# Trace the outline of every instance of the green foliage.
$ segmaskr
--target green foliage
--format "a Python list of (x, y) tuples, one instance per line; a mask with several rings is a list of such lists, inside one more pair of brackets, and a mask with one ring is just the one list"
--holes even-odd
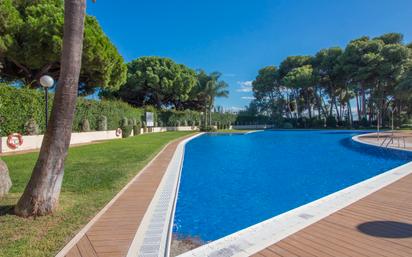
[[(40, 133), (44, 132), (45, 124), (45, 116), (44, 112), (45, 108), (44, 93), (41, 91), (23, 88), (21, 89), (5, 85), (0, 83), (0, 135), (5, 136), (11, 133), (16, 132), (25, 133), (25, 123), (30, 119), (35, 120), (40, 129)], [(106, 116), (107, 130), (115, 130), (119, 125), (123, 117), (130, 119), (140, 120), (143, 114), (143, 110), (132, 107), (124, 102), (116, 101), (102, 101), (88, 100), (81, 97), (77, 99), (75, 115), (73, 126), (73, 131), (82, 131), (82, 120), (87, 119), (90, 125), (90, 130), (99, 130), (105, 127), (98, 124), (101, 116)], [(50, 94), (49, 108), (49, 112), (52, 107), (53, 94)]]
[(83, 119), (81, 125), (81, 132), (89, 132), (91, 131), (90, 127), (90, 123), (89, 123), (88, 119)]
[(25, 124), (28, 120), (32, 119), (36, 121), (41, 131), (39, 132), (43, 132), (45, 127), (45, 116), (44, 112), (45, 108), (44, 93), (35, 90), (25, 89), (19, 89), (2, 84), (0, 84), (0, 135), (5, 136), (11, 133), (18, 132), (24, 134), (25, 132)]
[[(238, 119), (253, 118), (262, 120), (259, 116), (266, 116), (273, 120), (281, 118), (291, 119), (296, 127), (319, 127), (321, 120), (329, 120), (329, 126), (335, 127), (332, 116), (340, 127), (351, 127), (364, 124), (368, 126), (376, 122), (378, 116), (380, 117), (384, 126), (389, 125), (390, 115), (389, 111), (391, 106), (397, 106), (396, 115), (396, 123), (400, 125), (405, 112), (407, 117), (412, 117), (412, 83), (412, 55), (411, 44), (403, 45), (403, 35), (398, 33), (388, 33), (376, 38), (363, 37), (350, 41), (343, 51), (339, 46), (320, 50), (314, 57), (308, 56), (291, 56), (282, 61), (278, 70), (275, 66), (269, 66), (261, 69), (252, 84), (255, 99), (250, 103), (246, 111), (247, 115), (241, 114)], [(359, 121), (354, 120), (353, 110), (356, 110)], [(353, 108), (355, 103), (357, 109)]]
[(177, 108), (181, 107), (183, 102), (188, 100), (190, 92), (197, 82), (195, 71), (181, 64), (177, 64), (172, 59), (157, 57), (142, 57), (132, 61), (128, 65), (128, 76), (126, 84), (122, 87), (118, 93), (120, 98), (133, 105), (137, 106), (154, 105), (159, 108), (166, 106), (173, 106)]
[(139, 125), (135, 125), (134, 124), (133, 129), (134, 136), (136, 136), (140, 134), (141, 134), (141, 126)]
[(108, 126), (107, 125), (107, 117), (105, 115), (101, 115), (98, 117), (97, 124), (97, 131), (106, 131)]
[(35, 120), (36, 119), (30, 118), (25, 124), (25, 134), (28, 135), (38, 135), (39, 133), (39, 128)]
[(120, 127), (122, 130), (122, 137), (125, 138), (129, 137), (130, 136), (133, 129), (133, 126), (131, 120), (126, 117), (123, 117), (120, 123)]
[(337, 126), (337, 121), (335, 117), (333, 116), (328, 116), (326, 120), (326, 126), (329, 128), (336, 128)]
[(294, 127), (292, 123), (289, 122), (285, 122), (282, 124), (282, 128), (285, 129), (293, 129)]
[(201, 132), (215, 132), (218, 130), (214, 127), (212, 126), (201, 126), (200, 129)]
[[(62, 45), (64, 12), (62, 0), (23, 1), (3, 0), (0, 4), (0, 60), (3, 68), (0, 72), (2, 79), (9, 81), (20, 81), (31, 87), (39, 87), (38, 80), (43, 74), (48, 74), (57, 79), (59, 74)], [(109, 39), (102, 30), (96, 19), (91, 16), (87, 16), (85, 22), (85, 34), (83, 46), (82, 67), (80, 78), (79, 89), (82, 94), (93, 93), (96, 87), (101, 87), (116, 91), (126, 78), (126, 68), (123, 59)]]

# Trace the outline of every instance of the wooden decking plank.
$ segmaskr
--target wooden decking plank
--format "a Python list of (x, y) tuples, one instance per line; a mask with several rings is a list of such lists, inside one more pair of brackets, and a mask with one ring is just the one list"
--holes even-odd
[(382, 255), (390, 257), (393, 256), (412, 256), (412, 250), (408, 248), (401, 245), (393, 244), (384, 240), (379, 240), (379, 244), (374, 239), (360, 233), (351, 233), (352, 229), (345, 226), (342, 226), (338, 224), (332, 223), (329, 220), (318, 224), (323, 229), (331, 231), (331, 235), (333, 233), (339, 236), (340, 239), (352, 244), (357, 245), (357, 242), (360, 242), (365, 245), (369, 248), (374, 248), (382, 254)]
[(66, 256), (69, 257), (82, 257), (77, 246), (75, 245), (74, 247), (70, 249), (70, 250)]
[(369, 255), (386, 257), (381, 251), (380, 251), (373, 247), (371, 247), (362, 241), (351, 240), (349, 242), (342, 237), (335, 233), (335, 231), (331, 231), (322, 227), (321, 228), (321, 222), (319, 225), (311, 226), (311, 230), (307, 230), (307, 232), (311, 231), (311, 234), (314, 235), (322, 240), (328, 241), (343, 248), (347, 248), (356, 252), (361, 256), (365, 256)]
[(277, 245), (271, 245), (273, 246), (269, 246), (267, 249), (272, 252), (283, 257), (298, 257), (298, 255), (291, 253), (288, 251)]
[(77, 246), (82, 257), (97, 257), (97, 255), (87, 236), (84, 236), (77, 244)]
[(318, 257), (320, 255), (314, 255), (309, 252), (311, 251), (307, 251), (307, 249), (299, 247), (295, 247), (292, 242), (280, 241), (277, 245), (298, 256), (314, 257)]
[[(288, 237), (268, 247), (264, 250), (278, 249), (276, 246), (300, 256), (308, 256), (312, 255), (317, 256), (379, 256), (383, 257), (400, 256), (404, 257), (412, 256), (412, 238), (410, 228), (412, 224), (412, 175), (407, 175), (401, 179), (342, 209)], [(391, 236), (386, 237), (369, 234), (360, 230), (362, 225), (375, 224), (372, 222), (383, 222), (378, 224), (377, 232), (381, 233), (386, 232)]]

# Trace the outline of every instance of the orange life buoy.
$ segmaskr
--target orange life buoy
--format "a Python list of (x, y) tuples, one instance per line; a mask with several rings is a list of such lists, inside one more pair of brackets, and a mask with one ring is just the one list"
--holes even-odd
[(19, 133), (13, 133), (9, 135), (8, 134), (7, 140), (7, 144), (9, 148), (14, 150), (23, 144), (23, 138), (21, 134)]
[(122, 135), (122, 129), (121, 128), (117, 128), (116, 131), (116, 136), (118, 137)]

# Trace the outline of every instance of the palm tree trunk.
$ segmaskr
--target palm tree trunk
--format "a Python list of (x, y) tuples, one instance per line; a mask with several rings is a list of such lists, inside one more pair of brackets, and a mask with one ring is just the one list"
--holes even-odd
[(52, 110), (49, 125), (45, 134), (38, 159), (29, 182), (23, 194), (15, 208), (15, 213), (22, 217), (45, 215), (52, 213), (57, 208), (64, 172), (64, 163), (71, 138), (72, 126), (78, 90), (78, 83), (81, 64), (83, 41), (86, 0), (65, 0), (64, 28), (63, 47), (61, 58), (61, 67), (58, 86), (56, 91)]

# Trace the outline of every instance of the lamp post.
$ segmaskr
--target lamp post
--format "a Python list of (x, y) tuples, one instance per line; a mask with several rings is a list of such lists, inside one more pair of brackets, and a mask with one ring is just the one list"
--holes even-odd
[(53, 78), (47, 75), (43, 75), (40, 79), (40, 83), (43, 88), (44, 88), (45, 92), (45, 126), (47, 130), (48, 122), (48, 89), (52, 87), (54, 85), (54, 81)]

